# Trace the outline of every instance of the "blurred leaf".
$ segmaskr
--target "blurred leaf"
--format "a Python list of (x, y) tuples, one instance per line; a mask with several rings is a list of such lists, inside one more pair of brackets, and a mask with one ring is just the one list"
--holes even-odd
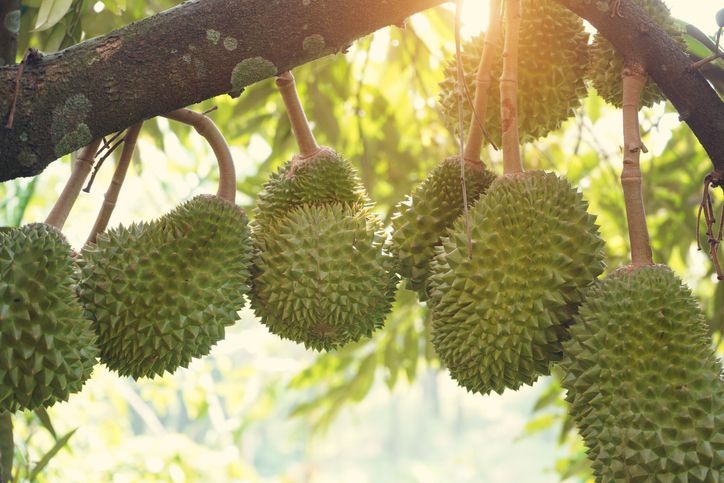
[(37, 477), (57, 454), (68, 442), (73, 435), (77, 430), (77, 428), (72, 430), (57, 440), (52, 448), (45, 454), (28, 475), (27, 480), (33, 482)]
[(56, 25), (65, 15), (70, 10), (73, 0), (44, 0), (40, 6), (35, 24), (34, 31), (41, 31), (46, 30)]
[(34, 410), (35, 415), (37, 416), (42, 425), (53, 437), (53, 438), (57, 440), (57, 435), (46, 409), (41, 407)]

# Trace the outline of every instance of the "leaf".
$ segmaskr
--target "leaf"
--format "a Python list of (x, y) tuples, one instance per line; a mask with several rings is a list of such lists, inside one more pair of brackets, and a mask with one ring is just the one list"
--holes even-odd
[(105, 5), (113, 14), (118, 15), (123, 13), (126, 9), (127, 4), (125, 0), (104, 0)]
[(13, 428), (12, 423), (12, 417), (10, 413), (6, 412), (0, 412), (0, 480), (7, 481), (11, 481), (12, 470), (14, 451)]
[(72, 430), (56, 441), (55, 445), (50, 449), (36, 465), (28, 475), (28, 481), (34, 481), (37, 477), (55, 456), (67, 443), (72, 436), (77, 430), (78, 428)]
[(33, 411), (40, 421), (43, 427), (50, 432), (54, 439), (57, 440), (57, 435), (46, 409), (41, 407)]
[(49, 29), (56, 25), (65, 15), (69, 10), (72, 4), (73, 0), (43, 0), (38, 12), (38, 14), (35, 25), (34, 31), (41, 31)]

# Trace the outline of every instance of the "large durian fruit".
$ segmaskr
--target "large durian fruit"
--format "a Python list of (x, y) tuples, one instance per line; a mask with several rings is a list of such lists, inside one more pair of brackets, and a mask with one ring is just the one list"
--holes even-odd
[(565, 357), (561, 365), (565, 372), (564, 382), (571, 414), (583, 436), (597, 481), (605, 482), (634, 481), (719, 482), (724, 479), (724, 387), (721, 364), (714, 353), (702, 312), (689, 290), (669, 268), (660, 265), (620, 269), (590, 289), (570, 332), (571, 338), (564, 342)]
[(48, 407), (58, 401), (66, 401), (70, 394), (78, 392), (91, 374), (96, 361), (95, 334), (89, 321), (83, 317), (83, 309), (76, 296), (74, 285), (75, 267), (70, 246), (60, 231), (50, 225), (38, 223), (0, 231), (0, 412)]
[(208, 354), (212, 346), (224, 338), (225, 329), (237, 320), (237, 313), (244, 305), (244, 296), (248, 291), (248, 282), (252, 253), (246, 217), (241, 209), (232, 203), (216, 196), (201, 195), (192, 199), (155, 221), (113, 229), (99, 235), (95, 245), (87, 245), (82, 252), (79, 295), (98, 335), (101, 361), (120, 374), (136, 378), (162, 375), (164, 371), (173, 372), (179, 367), (187, 367), (192, 359)]
[[(607, 102), (618, 108), (622, 107), (622, 74), (624, 67), (623, 58), (601, 34), (596, 34), (590, 48), (590, 66), (587, 74), (599, 95)], [(670, 35), (684, 47), (683, 35), (671, 16), (668, 8), (662, 0), (632, 0), (635, 4), (642, 8), (646, 13), (650, 17)], [(641, 94), (640, 105), (648, 107), (666, 98), (650, 77)]]
[[(426, 284), (429, 274), (431, 261), (435, 253), (435, 247), (441, 244), (441, 239), (456, 219), (462, 215), (464, 208), (461, 174), (460, 157), (449, 157), (433, 170), (421, 185), (409, 196), (398, 205), (392, 220), (393, 231), (391, 249), (397, 261), (399, 274), (406, 279), (408, 288), (417, 292), (420, 300), (427, 300)], [(464, 173), (468, 206), (472, 206), (484, 193), (495, 178), (494, 174), (479, 161), (464, 160)]]
[(430, 301), (432, 308), (432, 341), (437, 353), (459, 384), (472, 392), (485, 394), (494, 391), (498, 393), (532, 383), (550, 371), (550, 364), (562, 358), (562, 343), (585, 290), (603, 270), (603, 241), (599, 238), (595, 217), (587, 213), (587, 202), (566, 180), (551, 173), (530, 171), (505, 176), (494, 181), (486, 194), (470, 211), (471, 241), (469, 245), (464, 220), (459, 217), (437, 251), (430, 279)]
[[(586, 95), (585, 76), (588, 63), (588, 35), (584, 28), (582, 19), (554, 0), (523, 0), (519, 40), (519, 54), (521, 59), (518, 77), (519, 86), (518, 103), (519, 130), (522, 142), (532, 141), (560, 127), (561, 123), (570, 117)], [(441, 84), (440, 105), (446, 124), (455, 131), (459, 130), (458, 119), (457, 66), (454, 57), (448, 63), (445, 69), (445, 79)], [(484, 44), (484, 34), (463, 44), (462, 59), (468, 93), (474, 93), (477, 70)], [(497, 83), (491, 83), (488, 105), (484, 124), (494, 143), (501, 145), (500, 95)], [(502, 57), (503, 47), (501, 42), (491, 73), (492, 79), (498, 79), (501, 75), (503, 61)], [(470, 119), (471, 113), (469, 102), (464, 102), (465, 119)]]

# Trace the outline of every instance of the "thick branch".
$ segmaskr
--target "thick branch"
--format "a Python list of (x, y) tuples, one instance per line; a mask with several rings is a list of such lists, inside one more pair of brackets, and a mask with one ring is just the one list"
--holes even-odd
[(641, 64), (678, 111), (682, 120), (686, 121), (709, 155), (716, 170), (724, 173), (724, 104), (700, 72), (689, 70), (691, 61), (681, 48), (638, 7), (630, 0), (620, 0), (620, 15), (612, 15), (609, 10), (600, 8), (602, 1), (578, 0), (556, 0), (560, 3), (591, 23), (616, 49), (627, 61)]
[[(161, 13), (26, 65), (12, 129), (0, 128), (0, 181), (37, 174), (54, 159), (87, 144), (93, 139), (121, 130), (137, 122), (228, 92), (240, 92), (244, 87), (320, 57), (345, 50), (354, 40), (390, 24), (400, 24), (411, 14), (439, 4), (445, 0), (373, 0), (278, 1), (260, 0), (193, 0)], [(15, 88), (16, 67), (0, 68), (0, 121), (7, 117)]]

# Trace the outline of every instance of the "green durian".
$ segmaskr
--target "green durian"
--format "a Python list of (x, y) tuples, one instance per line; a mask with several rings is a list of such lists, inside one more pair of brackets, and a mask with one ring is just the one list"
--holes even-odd
[(472, 253), (468, 251), (468, 242), (464, 221), (460, 217), (454, 224), (435, 257), (430, 278), (430, 304), (432, 308), (432, 342), (439, 356), (459, 384), (470, 391), (484, 394), (493, 391), (501, 393), (507, 388), (516, 389), (524, 384), (531, 384), (541, 375), (549, 374), (551, 364), (562, 357), (561, 344), (584, 291), (603, 270), (603, 242), (599, 237), (595, 217), (587, 213), (587, 204), (579, 193), (565, 180), (552, 173), (530, 171), (519, 175), (508, 175), (495, 180), (484, 197), (471, 209)]
[(570, 332), (570, 339), (564, 342), (565, 357), (561, 363), (570, 411), (586, 444), (596, 480), (603, 482), (648, 481), (689, 482), (721, 482), (724, 478), (724, 383), (721, 377), (722, 367), (714, 352), (702, 312), (689, 290), (671, 270), (664, 266), (649, 266), (635, 269), (628, 267), (620, 269), (589, 289)]
[[(397, 260), (399, 274), (407, 279), (408, 287), (418, 293), (420, 300), (427, 300), (426, 284), (430, 268), (430, 262), (435, 253), (435, 247), (439, 245), (447, 230), (463, 212), (463, 196), (460, 175), (460, 157), (450, 157), (443, 161), (410, 196), (398, 204), (396, 212), (392, 219), (393, 232), (391, 249)], [(480, 162), (465, 161), (465, 176), (468, 205), (472, 206), (487, 189), (496, 176)]]
[(369, 201), (359, 179), (350, 163), (340, 155), (330, 148), (323, 148), (312, 157), (290, 160), (277, 172), (272, 175), (258, 196), (255, 212), (254, 227), (265, 225), (285, 215), (290, 209), (305, 204), (343, 203), (361, 207), (367, 205)]
[(83, 309), (75, 294), (74, 281), (75, 267), (70, 246), (61, 232), (49, 225), (39, 223), (0, 232), (0, 412), (32, 409), (51, 406), (56, 402), (67, 400), (70, 394), (78, 392), (91, 374), (96, 361), (95, 335), (89, 321), (83, 317)]
[(382, 248), (386, 238), (381, 222), (367, 210), (340, 203), (305, 205), (290, 208), (283, 218), (265, 225), (265, 230), (255, 233), (258, 252), (256, 256), (251, 301), (256, 313), (271, 332), (283, 338), (303, 343), (306, 347), (318, 350), (329, 350), (371, 335), (374, 330), (382, 326), (391, 308), (397, 279), (390, 272), (391, 259)]
[[(607, 102), (618, 108), (622, 108), (622, 92), (623, 88), (622, 75), (624, 66), (623, 59), (616, 51), (609, 41), (600, 34), (596, 34), (590, 48), (590, 65), (588, 73), (593, 85), (600, 96)], [(651, 18), (684, 47), (683, 35), (673, 19), (667, 6), (660, 0), (632, 0), (635, 4), (642, 8)], [(641, 94), (640, 106), (649, 107), (665, 98), (653, 80), (649, 77)]]
[[(518, 98), (518, 120), (520, 137), (522, 142), (535, 140), (560, 127), (561, 123), (570, 117), (587, 93), (584, 79), (588, 63), (588, 35), (580, 17), (553, 0), (523, 0), (519, 39)], [(457, 65), (454, 56), (445, 67), (445, 80), (440, 84), (441, 90), (439, 102), (445, 123), (455, 131), (459, 130)], [(497, 81), (501, 75), (503, 44), (501, 40), (497, 56), (493, 63), (488, 103), (484, 126), (497, 146), (501, 144), (500, 95)], [(474, 97), (478, 65), (483, 49), (484, 38), (484, 34), (463, 44), (462, 58), (467, 88), (470, 98)], [(464, 112), (466, 124), (471, 118), (472, 111), (466, 97)]]
[(224, 338), (225, 327), (235, 324), (238, 312), (244, 305), (244, 295), (249, 291), (248, 282), (252, 253), (246, 217), (240, 208), (218, 197), (201, 195), (196, 197), (155, 221), (116, 228), (99, 235), (95, 245), (86, 246), (82, 252), (81, 277), (79, 295), (98, 335), (101, 361), (120, 374), (137, 378), (158, 375), (187, 366), (192, 359), (208, 354), (212, 346)]

